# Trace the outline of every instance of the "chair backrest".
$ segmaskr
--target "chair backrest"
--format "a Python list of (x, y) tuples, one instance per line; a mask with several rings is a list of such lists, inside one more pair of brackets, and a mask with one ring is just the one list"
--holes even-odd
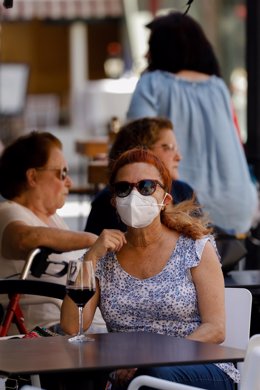
[(65, 286), (60, 284), (39, 280), (32, 280), (10, 279), (0, 279), (0, 294), (25, 294), (49, 297), (60, 299), (63, 300), (66, 293)]
[[(226, 322), (226, 336), (225, 340), (222, 345), (236, 348), (245, 349), (248, 347), (248, 343), (250, 335), (251, 314), (252, 308), (252, 295), (250, 291), (244, 288), (231, 288), (225, 287), (225, 300)], [(242, 373), (244, 363), (237, 363), (237, 367), (240, 373)], [(238, 390), (242, 390), (240, 384), (237, 386)]]
[(248, 344), (246, 355), (241, 374), (240, 390), (260, 390), (260, 369), (259, 371), (260, 363), (260, 333), (251, 337)]
[(225, 299), (226, 321), (226, 336), (225, 340), (222, 345), (236, 348), (245, 349), (247, 348), (250, 335), (251, 314), (252, 306), (252, 295), (250, 291), (244, 288), (231, 288), (225, 287)]
[[(23, 299), (22, 303), (26, 306), (28, 305), (48, 303), (57, 306), (60, 311), (61, 302), (66, 293), (64, 285), (57, 284), (55, 283), (37, 280), (7, 279), (0, 279), (0, 294), (9, 295), (9, 302), (6, 303), (5, 312), (3, 317), (0, 322), (0, 337), (8, 335), (9, 329), (13, 321), (16, 325), (19, 332), (23, 334), (28, 333), (28, 329), (26, 325), (26, 319), (22, 311), (19, 303), (21, 294), (30, 295)], [(33, 295), (33, 299), (29, 297)]]
[[(24, 298), (22, 303), (25, 305), (39, 304), (48, 303), (56, 305), (60, 311), (61, 302), (57, 301), (57, 299), (63, 299), (65, 295), (65, 286), (49, 282), (34, 280), (26, 280), (26, 279), (30, 271), (34, 277), (40, 278), (41, 275), (45, 273), (50, 263), (54, 262), (47, 259), (49, 255), (56, 252), (49, 248), (41, 247), (30, 251), (26, 260), (19, 278), (18, 280), (10, 279), (0, 279), (0, 294), (8, 294), (9, 298), (9, 302), (6, 303), (6, 307), (4, 315), (0, 322), (0, 337), (7, 335), (12, 322), (15, 323), (20, 333), (24, 334), (29, 332), (26, 327), (23, 313), (19, 304), (20, 298), (20, 294), (26, 294), (38, 296), (37, 301), (36, 299)], [(61, 262), (63, 269), (52, 276), (59, 277), (66, 274), (68, 264), (65, 262)]]
[(247, 353), (256, 346), (260, 346), (260, 334), (256, 334), (252, 336), (251, 337), (249, 340), (247, 348)]

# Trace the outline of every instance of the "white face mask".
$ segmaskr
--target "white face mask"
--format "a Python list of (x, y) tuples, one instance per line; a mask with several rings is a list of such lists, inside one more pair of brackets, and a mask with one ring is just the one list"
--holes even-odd
[(151, 224), (153, 220), (157, 217), (161, 210), (161, 206), (164, 206), (163, 202), (167, 194), (166, 192), (162, 203), (158, 204), (156, 200), (153, 196), (144, 196), (140, 194), (137, 190), (133, 189), (129, 195), (123, 198), (117, 197), (115, 198), (117, 211), (122, 221), (128, 226), (136, 228), (142, 228), (147, 226)]

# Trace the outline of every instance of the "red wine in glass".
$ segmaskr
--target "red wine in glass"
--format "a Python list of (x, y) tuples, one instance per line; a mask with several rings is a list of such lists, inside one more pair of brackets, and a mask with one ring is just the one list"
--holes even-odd
[(94, 339), (89, 337), (84, 334), (83, 329), (83, 309), (87, 302), (92, 298), (95, 293), (95, 274), (93, 265), (92, 261), (83, 261), (81, 260), (75, 261), (74, 260), (69, 262), (67, 277), (66, 291), (68, 295), (78, 307), (79, 313), (79, 330), (77, 335), (69, 339), (70, 342), (77, 342), (94, 341)]
[(90, 300), (95, 293), (95, 291), (93, 288), (92, 290), (88, 288), (78, 288), (67, 286), (66, 291), (68, 295), (75, 303), (78, 307), (84, 307), (86, 303)]

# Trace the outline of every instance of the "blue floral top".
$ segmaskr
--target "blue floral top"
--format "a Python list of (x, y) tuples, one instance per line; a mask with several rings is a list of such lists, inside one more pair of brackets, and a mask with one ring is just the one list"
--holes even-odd
[[(205, 244), (210, 239), (215, 247), (212, 236), (197, 240), (180, 236), (174, 249), (166, 265), (160, 273), (146, 279), (139, 279), (130, 275), (120, 266), (115, 253), (110, 252), (97, 263), (96, 275), (99, 280), (100, 288), (100, 308), (109, 332), (126, 332), (143, 331), (169, 335), (177, 337), (186, 337), (199, 327), (201, 323), (197, 302), (196, 289), (191, 277), (190, 268), (195, 267), (199, 264)], [(216, 364), (231, 377), (235, 382), (239, 382), (239, 371), (230, 363)]]

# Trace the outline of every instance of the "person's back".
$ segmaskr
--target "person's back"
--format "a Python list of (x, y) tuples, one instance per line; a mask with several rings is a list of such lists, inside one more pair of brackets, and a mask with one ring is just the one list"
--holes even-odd
[[(145, 116), (162, 115), (169, 118), (174, 123), (176, 136), (183, 158), (180, 164), (180, 176), (195, 189), (199, 202), (209, 214), (214, 224), (229, 231), (240, 233), (248, 231), (251, 225), (257, 206), (257, 192), (250, 176), (244, 152), (235, 127), (229, 92), (224, 82), (219, 75), (218, 67), (211, 48), (200, 28), (190, 17), (174, 13), (158, 19), (148, 25), (151, 29), (150, 48), (149, 52), (151, 60), (148, 70), (141, 77), (134, 92), (127, 115), (129, 119), (133, 119)], [(201, 40), (208, 63), (203, 64), (200, 53), (195, 52)], [(183, 23), (187, 44), (180, 37), (180, 27)], [(168, 45), (172, 45), (171, 58), (166, 58), (165, 51)], [(181, 56), (190, 50), (190, 57), (186, 63)], [(159, 47), (159, 42), (165, 37), (163, 48)], [(157, 59), (161, 54), (162, 61)], [(198, 59), (202, 62), (201, 68)], [(164, 61), (170, 64), (165, 66)]]

